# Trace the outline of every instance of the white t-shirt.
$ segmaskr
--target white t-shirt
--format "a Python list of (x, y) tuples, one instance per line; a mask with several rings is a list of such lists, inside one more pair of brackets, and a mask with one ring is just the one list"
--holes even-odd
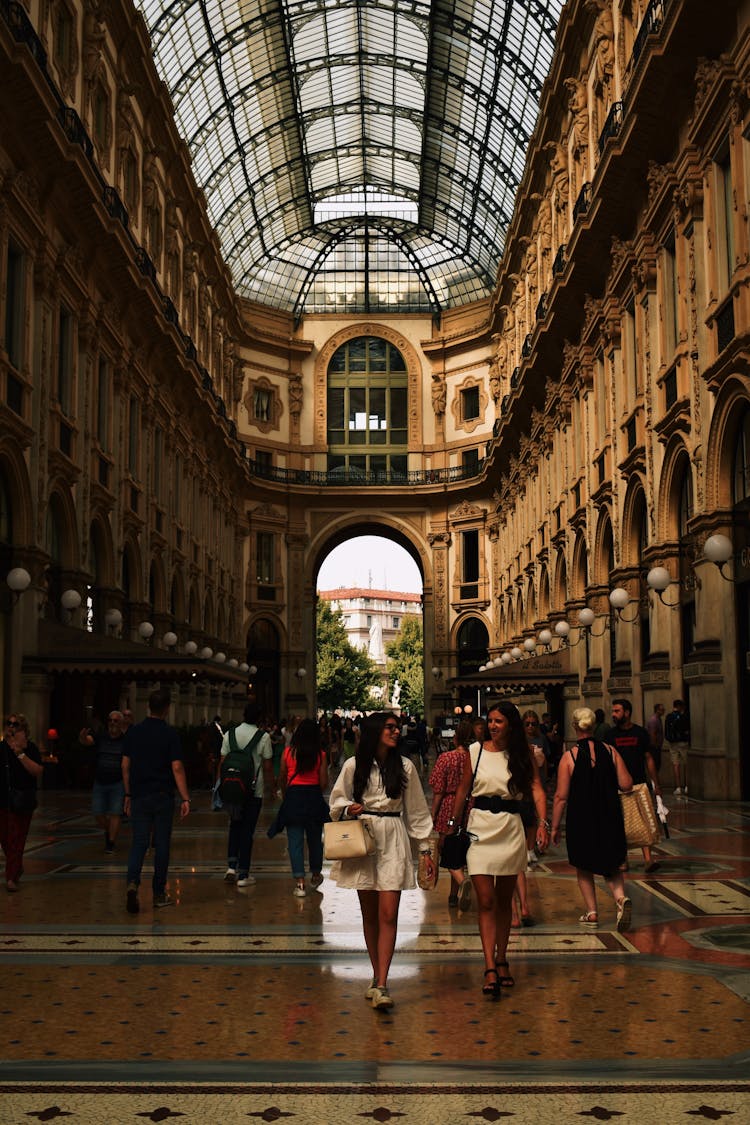
[[(273, 749), (271, 739), (266, 731), (252, 751), (254, 773), (256, 777), (254, 796), (262, 798), (264, 790), (264, 780), (262, 766), (262, 761), (273, 757)], [(242, 749), (248, 745), (258, 730), (256, 725), (242, 722), (235, 729), (235, 736), (238, 748)], [(230, 752), (229, 737), (229, 731), (223, 737), (220, 757), (225, 758)]]

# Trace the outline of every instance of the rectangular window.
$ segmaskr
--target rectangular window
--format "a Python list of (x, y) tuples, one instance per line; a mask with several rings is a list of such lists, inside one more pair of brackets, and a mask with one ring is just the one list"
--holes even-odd
[(342, 444), (345, 440), (345, 389), (341, 387), (329, 387), (327, 395), (327, 414), (328, 440), (329, 444)]
[(670, 361), (678, 342), (679, 335), (678, 326), (678, 282), (675, 239), (674, 232), (671, 232), (663, 247), (662, 258), (662, 290), (665, 354), (663, 358), (666, 364)]
[(463, 421), (467, 421), (475, 419), (479, 417), (480, 409), (479, 386), (474, 386), (461, 391), (461, 416)]
[(100, 358), (98, 366), (97, 377), (96, 430), (96, 434), (101, 450), (110, 451), (111, 386), (111, 371), (108, 363), (104, 358)]
[(629, 412), (633, 409), (637, 392), (636, 333), (634, 302), (630, 301), (624, 311), (622, 327), (623, 373), (625, 377), (625, 401), (620, 404), (625, 412)]
[(11, 241), (8, 245), (6, 277), (5, 340), (5, 347), (11, 366), (18, 370), (22, 367), (23, 360), (24, 279), (25, 262), (23, 254)]
[(734, 216), (734, 196), (729, 148), (715, 161), (717, 197), (717, 241), (719, 253), (719, 276), (725, 287), (729, 286), (734, 271), (735, 261)]
[(407, 387), (390, 387), (390, 423), (391, 427), (390, 438), (391, 445), (404, 445), (407, 441)]
[(395, 629), (399, 629), (400, 627), (400, 618), (398, 617), (393, 617), (392, 620), (392, 628)]
[(479, 577), (479, 534), (477, 530), (472, 530), (461, 533), (460, 563), (461, 573), (460, 599), (474, 599), (478, 597), (479, 591), (478, 583)]
[(366, 627), (369, 628), (372, 626), (372, 615), (366, 615)]
[(62, 304), (59, 311), (58, 330), (58, 352), (56, 393), (58, 402), (63, 413), (67, 416), (71, 415), (73, 367), (73, 318), (71, 312)]
[(274, 537), (272, 533), (259, 531), (256, 535), (256, 547), (257, 581), (259, 585), (273, 585), (275, 581), (274, 550)]
[(271, 417), (272, 395), (270, 390), (256, 387), (253, 392), (253, 416), (256, 421), (267, 422), (271, 422)]
[(462, 474), (465, 476), (473, 476), (478, 474), (479, 468), (479, 453), (478, 449), (470, 449), (462, 452), (461, 459)]
[(271, 451), (267, 450), (256, 450), (255, 457), (256, 468), (259, 474), (269, 473), (273, 466), (273, 457)]
[(607, 386), (604, 357), (600, 354), (595, 358), (595, 383), (594, 394), (596, 421), (596, 445), (601, 448), (604, 442), (608, 428), (607, 421)]
[(173, 515), (178, 522), (181, 518), (182, 480), (182, 459), (180, 454), (176, 453), (174, 459), (173, 496), (173, 506), (172, 504)]
[(156, 427), (154, 433), (153, 464), (153, 495), (158, 504), (162, 502), (163, 482), (164, 442), (164, 434), (161, 428)]
[(131, 396), (129, 404), (128, 454), (128, 467), (130, 474), (134, 479), (138, 479), (139, 475), (140, 429), (140, 403), (136, 396)]

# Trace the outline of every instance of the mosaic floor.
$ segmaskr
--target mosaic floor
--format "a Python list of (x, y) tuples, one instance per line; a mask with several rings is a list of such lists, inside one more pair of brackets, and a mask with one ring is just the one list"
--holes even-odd
[(258, 885), (240, 890), (223, 883), (226, 820), (200, 795), (189, 821), (174, 828), (170, 877), (174, 907), (154, 912), (146, 869), (139, 916), (124, 910), (124, 866), (130, 833), (125, 825), (114, 856), (105, 855), (84, 794), (46, 792), (32, 824), (21, 893), (0, 898), (3, 1044), (0, 1062), (0, 1125), (37, 1121), (226, 1123), (287, 1120), (305, 1125), (360, 1121), (439, 1125), (512, 1119), (517, 1122), (620, 1121), (644, 1125), (693, 1119), (750, 1121), (750, 807), (671, 801), (670, 836), (658, 850), (660, 870), (645, 877), (639, 852), (632, 853), (628, 888), (634, 904), (633, 930), (617, 935), (611, 901), (600, 892), (600, 930), (580, 933), (576, 920), (583, 909), (563, 848), (552, 850), (528, 877), (534, 926), (513, 932), (510, 953), (517, 985), (494, 1004), (481, 997), (482, 965), (475, 913), (448, 911), (446, 882), (432, 892), (411, 891), (402, 898), (398, 945), (390, 981), (394, 1009), (375, 1013), (362, 997), (370, 978), (355, 895), (328, 882), (304, 899), (293, 898), (284, 836), (269, 842), (264, 831), (275, 810), (269, 803), (263, 813), (252, 864)]

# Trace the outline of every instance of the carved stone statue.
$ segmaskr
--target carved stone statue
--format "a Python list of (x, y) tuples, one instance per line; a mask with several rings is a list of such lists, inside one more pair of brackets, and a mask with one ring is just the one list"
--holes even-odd
[(436, 416), (441, 416), (445, 414), (447, 398), (447, 394), (445, 382), (442, 376), (438, 375), (432, 375), (432, 404), (433, 410)]
[(104, 78), (105, 70), (103, 55), (106, 36), (104, 25), (99, 18), (100, 13), (99, 4), (86, 3), (83, 21), (83, 72), (84, 80), (89, 86), (93, 86), (95, 82)]
[(560, 142), (551, 142), (545, 145), (545, 151), (548, 155), (553, 180), (553, 184), (556, 194), (556, 208), (558, 212), (562, 211), (567, 207), (569, 186), (568, 158), (566, 148)]
[(595, 22), (593, 39), (596, 62), (596, 73), (597, 79), (604, 88), (608, 87), (614, 74), (614, 24), (610, 0), (585, 0), (585, 9), (598, 12)]
[(578, 79), (568, 78), (563, 83), (568, 92), (568, 105), (573, 117), (573, 124), (572, 128), (575, 154), (578, 155), (586, 150), (588, 146), (588, 139), (589, 125), (587, 92), (584, 83)]

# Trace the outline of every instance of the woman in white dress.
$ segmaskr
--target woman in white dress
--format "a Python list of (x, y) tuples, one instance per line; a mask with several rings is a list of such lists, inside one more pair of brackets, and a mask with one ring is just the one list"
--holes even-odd
[(467, 794), (472, 791), (473, 807), (468, 819), (467, 828), (476, 838), (468, 850), (467, 865), (474, 886), (485, 966), (483, 994), (498, 1000), (502, 988), (514, 985), (507, 961), (507, 947), (511, 925), (512, 899), (518, 873), (526, 870), (527, 854), (525, 833), (520, 813), (520, 800), (533, 799), (537, 818), (536, 844), (541, 851), (549, 844), (549, 823), (546, 817), (546, 797), (518, 710), (514, 705), (504, 701), (490, 706), (487, 717), (489, 739), (480, 745), (473, 743), (455, 799), (453, 818), (458, 821)]
[[(429, 853), (432, 834), (432, 821), (416, 767), (399, 753), (400, 723), (393, 713), (377, 713), (363, 720), (355, 756), (345, 761), (330, 795), (330, 812), (333, 819), (368, 817), (377, 846), (374, 854), (363, 858), (338, 860), (332, 864), (331, 877), (339, 886), (358, 890), (365, 940), (373, 971), (373, 979), (365, 994), (376, 1010), (390, 1008), (393, 1003), (387, 988), (387, 978), (395, 946), (401, 890), (415, 887), (414, 867), (410, 838), (417, 840), (423, 853)], [(427, 858), (427, 878), (435, 877), (432, 862)]]

